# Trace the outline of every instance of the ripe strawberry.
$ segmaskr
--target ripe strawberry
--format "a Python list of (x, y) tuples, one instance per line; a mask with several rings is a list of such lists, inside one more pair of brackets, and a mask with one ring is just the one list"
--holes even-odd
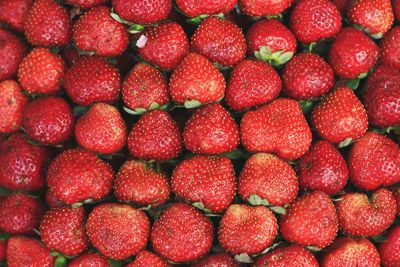
[(87, 250), (89, 245), (84, 226), (85, 218), (85, 211), (83, 207), (76, 208), (58, 208), (47, 211), (40, 223), (40, 229), (41, 239), (46, 246), (51, 249), (62, 253), (62, 254), (71, 256), (79, 254)]
[(327, 252), (323, 255), (321, 266), (324, 267), (330, 267), (353, 266), (363, 266), (380, 267), (380, 256), (377, 250), (373, 244), (367, 239), (355, 239), (347, 237), (343, 237), (335, 240), (333, 244), (329, 247)]
[(72, 149), (66, 150), (60, 154), (50, 163), (47, 174), (47, 181), (50, 189), (58, 199), (65, 203), (70, 205), (76, 203), (87, 200), (97, 201), (108, 195), (111, 190), (114, 174), (113, 170), (109, 164), (102, 160), (92, 153), (83, 149), (75, 148), (77, 149)]
[(93, 56), (91, 57), (83, 57), (78, 59), (66, 73), (65, 77), (64, 86), (65, 89), (72, 101), (80, 105), (90, 105), (97, 102), (113, 103), (116, 102), (119, 97), (121, 84), (119, 72), (117, 68), (110, 64), (103, 58)]
[(261, 16), (271, 16), (280, 14), (292, 4), (293, 0), (255, 0), (257, 1), (251, 0), (239, 0), (240, 6), (242, 10), (243, 14), (254, 17)]
[(52, 209), (64, 207), (67, 205), (64, 203), (56, 197), (52, 191), (48, 189), (46, 192), (46, 197), (45, 195), (46, 201), (46, 203), (49, 208)]
[(106, 257), (100, 254), (90, 252), (85, 254), (84, 254), (77, 257), (72, 260), (68, 265), (68, 267), (111, 267), (111, 265), (108, 261)]
[(267, 201), (270, 205), (281, 206), (291, 203), (296, 197), (298, 192), (298, 183), (296, 173), (290, 165), (276, 156), (271, 154), (258, 153), (250, 157), (246, 162), (240, 174), (238, 188), (240, 197), (251, 204), (252, 204), (252, 196), (256, 195), (262, 199)]
[(133, 126), (128, 138), (128, 148), (134, 157), (147, 160), (167, 160), (175, 158), (182, 152), (182, 137), (176, 123), (168, 113), (160, 110), (155, 110), (147, 113), (141, 117), (137, 123)]
[(68, 11), (64, 8), (55, 0), (35, 0), (26, 17), (24, 25), (24, 33), (29, 43), (35, 46), (64, 46), (68, 44), (71, 36), (71, 20)]
[(368, 119), (366, 111), (364, 107), (353, 91), (353, 90), (345, 86), (341, 86), (328, 95), (325, 99), (322, 100), (320, 104), (313, 109), (311, 119), (312, 123), (321, 137), (333, 143), (339, 143), (349, 138), (355, 140), (362, 137), (368, 129)]
[(15, 193), (8, 196), (0, 202), (0, 228), (4, 231), (11, 234), (20, 234), (33, 235), (33, 229), (38, 227), (41, 219), (45, 211), (44, 206), (40, 201), (35, 198), (31, 196), (21, 192), (22, 193)]
[(397, 211), (397, 215), (400, 215), (400, 188), (396, 188), (392, 189), (392, 191), (396, 200), (397, 206), (398, 207)]
[(115, 56), (122, 55), (125, 50), (128, 48), (129, 36), (127, 31), (123, 25), (115, 20), (110, 15), (110, 9), (105, 6), (99, 6), (91, 9), (86, 13), (80, 17), (73, 27), (73, 38), (76, 45), (80, 50), (90, 51), (100, 56)]
[(17, 72), (19, 64), (20, 64), (26, 53), (26, 49), (25, 46), (19, 38), (10, 32), (0, 27), (0, 44), (1, 42), (0, 51), (0, 81), (6, 80), (14, 77)]
[(311, 131), (297, 101), (289, 99), (280, 98), (254, 111), (249, 111), (243, 116), (240, 127), (242, 144), (249, 151), (254, 153), (257, 152), (273, 153), (281, 158), (290, 160), (299, 158), (310, 148), (312, 136)]
[(213, 213), (218, 213), (223, 211), (228, 208), (234, 197), (236, 189), (236, 183), (235, 172), (231, 161), (225, 157), (217, 157), (213, 158), (204, 156), (195, 156), (179, 163), (174, 170), (171, 178), (172, 190), (176, 195), (185, 201), (193, 203), (193, 206), (200, 207)]
[(183, 28), (177, 22), (167, 22), (153, 27), (149, 27), (144, 31), (139, 39), (136, 43), (139, 55), (145, 60), (160, 67), (165, 70), (172, 70), (176, 68), (182, 60), (189, 52), (189, 40)]
[(93, 246), (106, 256), (113, 259), (124, 259), (138, 253), (138, 252), (146, 247), (150, 229), (150, 223), (148, 218), (144, 212), (127, 205), (112, 203), (105, 203), (95, 207), (89, 215), (86, 226), (88, 236)]
[(228, 254), (224, 253), (216, 253), (208, 256), (200, 261), (196, 263), (191, 265), (193, 267), (210, 267), (214, 266), (217, 267), (221, 266), (226, 267), (240, 267), (239, 263), (238, 263), (231, 257)]
[(256, 60), (244, 60), (236, 65), (231, 74), (228, 86), (226, 90), (226, 97), (225, 99), (227, 103), (233, 110), (237, 111), (249, 108), (266, 103), (278, 97), (281, 90), (282, 84), (280, 77), (273, 67), (271, 67), (268, 63)]
[(210, 155), (221, 154), (226, 152), (230, 152), (236, 149), (239, 144), (239, 130), (235, 121), (226, 109), (224, 109), (220, 103), (213, 103), (202, 107), (195, 111), (188, 121), (186, 123), (185, 128), (183, 133), (184, 143), (187, 149), (192, 152), (198, 154), (206, 154)]
[(176, 263), (180, 263), (194, 261), (202, 257), (208, 253), (211, 248), (213, 241), (213, 225), (209, 219), (199, 211), (187, 204), (181, 203), (175, 203), (165, 209), (153, 225), (151, 232), (151, 240), (154, 251), (168, 260)]
[(379, 250), (381, 257), (382, 261), (382, 265), (385, 267), (393, 267), (400, 266), (400, 226), (395, 226), (389, 233), (386, 239), (381, 245)]
[(396, 69), (400, 70), (400, 44), (398, 41), (400, 37), (400, 27), (393, 27), (390, 31), (385, 34), (380, 44), (381, 45), (382, 55), (381, 62), (386, 65)]
[(380, 54), (379, 47), (366, 35), (361, 31), (351, 27), (347, 27), (339, 33), (333, 43), (329, 52), (329, 57), (330, 63), (338, 77), (342, 78), (353, 79), (360, 77), (364, 77), (376, 63)]
[(18, 81), (24, 90), (31, 94), (56, 94), (61, 88), (61, 83), (64, 78), (65, 68), (65, 64), (61, 57), (52, 53), (49, 49), (43, 48), (34, 48), (23, 60), (19, 66), (18, 75)]
[(217, 101), (223, 97), (225, 92), (225, 81), (223, 76), (215, 66), (205, 57), (193, 52), (189, 54), (185, 57), (174, 71), (170, 80), (170, 93), (172, 97), (172, 100), (178, 104), (183, 104), (190, 101), (191, 102), (195, 101), (204, 104)]
[(112, 4), (116, 13), (123, 19), (133, 23), (142, 24), (149, 24), (156, 23), (163, 20), (167, 18), (171, 10), (172, 6), (171, 0), (111, 0)]
[(289, 96), (293, 98), (302, 100), (320, 97), (327, 93), (334, 85), (334, 73), (332, 67), (321, 57), (316, 54), (308, 53), (300, 53), (287, 63), (284, 69), (282, 78), (283, 78), (284, 85), (283, 90)]
[(75, 120), (72, 109), (64, 99), (59, 97), (42, 97), (44, 98), (39, 98), (31, 102), (24, 111), (22, 121), (22, 126), (29, 137), (40, 143), (54, 145), (66, 141), (73, 133), (73, 129)]
[(276, 248), (270, 252), (266, 254), (261, 256), (257, 259), (253, 265), (253, 267), (261, 267), (265, 266), (278, 267), (296, 266), (313, 267), (319, 267), (318, 261), (313, 254), (308, 250), (300, 246), (294, 245), (290, 245), (292, 246), (280, 247)]
[(82, 8), (87, 9), (97, 6), (105, 4), (109, 0), (66, 0), (67, 3), (74, 6)]
[(180, 11), (182, 11), (186, 16), (191, 17), (197, 17), (201, 15), (209, 15), (226, 14), (230, 12), (234, 8), (238, 1), (239, 0), (222, 0), (218, 1), (210, 0), (203, 1), (191, 0), (175, 0), (176, 4)]
[(23, 111), (29, 102), (29, 98), (23, 94), (21, 89), (17, 82), (11, 80), (7, 80), (0, 83), (0, 114), (3, 114), (0, 117), (0, 133), (11, 133), (19, 130), (21, 126), (22, 122), (22, 117)]
[(75, 137), (79, 145), (86, 149), (97, 153), (106, 154), (115, 153), (124, 147), (127, 137), (127, 131), (125, 123), (118, 110), (113, 106), (103, 103), (97, 103), (92, 106), (85, 114), (80, 117), (75, 126)]
[(125, 266), (126, 267), (141, 267), (145, 266), (158, 267), (171, 267), (172, 265), (168, 263), (163, 259), (156, 254), (152, 252), (145, 250), (141, 250), (143, 251), (139, 252), (133, 261)]
[(359, 188), (366, 191), (374, 190), (382, 186), (388, 186), (400, 182), (400, 150), (398, 145), (386, 136), (372, 132), (368, 132), (367, 134), (353, 145), (348, 158), (348, 162), (350, 173), (350, 180)]
[(326, 193), (319, 191), (315, 191), (313, 192), (302, 196), (295, 201), (289, 208), (286, 214), (280, 218), (280, 230), (283, 237), (290, 242), (305, 246), (315, 246), (319, 248), (323, 248), (331, 244), (337, 235), (338, 227), (338, 219), (334, 205), (332, 201)]
[(0, 0), (0, 23), (6, 23), (15, 30), (21, 32), (23, 31), (24, 23), (26, 17), (33, 0), (15, 0), (11, 1), (7, 0)]

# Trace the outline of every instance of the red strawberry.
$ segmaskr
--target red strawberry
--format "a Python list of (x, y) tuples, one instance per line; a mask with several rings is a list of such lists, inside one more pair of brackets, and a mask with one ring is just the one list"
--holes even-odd
[(351, 181), (359, 188), (366, 191), (374, 190), (382, 186), (388, 186), (400, 182), (400, 150), (398, 145), (386, 136), (372, 132), (368, 132), (365, 136), (355, 143), (352, 148), (349, 155), (348, 160)]
[(29, 102), (29, 98), (23, 94), (21, 89), (17, 82), (11, 80), (7, 80), (0, 83), (0, 114), (3, 114), (0, 118), (0, 133), (11, 133), (19, 130), (20, 126), (21, 128), (23, 111)]
[(114, 103), (118, 100), (121, 85), (120, 76), (118, 69), (112, 65), (108, 63), (102, 58), (93, 56), (91, 57), (83, 57), (77, 60), (67, 72), (66, 72), (64, 84), (65, 89), (71, 100), (80, 105), (89, 105), (98, 102)]
[(79, 49), (93, 52), (97, 55), (102, 56), (113, 56), (122, 55), (128, 46), (129, 37), (128, 33), (123, 25), (115, 20), (110, 15), (110, 9), (104, 5), (90, 9), (87, 13), (79, 17), (78, 21), (74, 24), (73, 31), (73, 38), (76, 45)]
[(296, 198), (298, 191), (298, 183), (296, 174), (292, 167), (286, 162), (271, 154), (258, 153), (250, 157), (246, 162), (240, 174), (238, 188), (240, 197), (251, 204), (261, 204), (259, 203), (254, 203), (253, 199), (255, 195), (259, 198), (268, 201), (267, 205), (282, 206), (290, 203)]
[(329, 57), (330, 63), (336, 74), (341, 78), (354, 79), (359, 77), (361, 78), (366, 76), (367, 74), (376, 63), (380, 53), (379, 47), (366, 35), (361, 31), (351, 27), (347, 27), (340, 32), (333, 43), (329, 52)]
[(0, 81), (2, 81), (14, 77), (17, 72), (19, 64), (20, 64), (26, 53), (26, 49), (25, 46), (19, 38), (10, 32), (0, 27)]
[(396, 188), (392, 190), (393, 193), (396, 199), (397, 207), (398, 207), (397, 211), (397, 215), (400, 215), (400, 188)]
[(133, 126), (128, 138), (128, 148), (134, 157), (147, 160), (168, 160), (176, 157), (182, 152), (182, 141), (181, 134), (176, 123), (168, 113), (160, 110), (155, 110), (147, 113), (141, 117), (137, 123)]
[(239, 0), (240, 6), (242, 10), (242, 12), (246, 15), (255, 17), (260, 16), (271, 16), (280, 14), (292, 4), (293, 0)]
[(191, 53), (186, 56), (172, 74), (170, 81), (170, 93), (172, 97), (172, 100), (178, 104), (182, 104), (186, 103), (186, 106), (190, 107), (191, 102), (196, 102), (197, 105), (204, 104), (217, 101), (223, 97), (225, 92), (225, 81), (223, 76), (215, 66), (206, 58), (196, 53)]
[(97, 153), (108, 154), (116, 152), (123, 148), (126, 143), (127, 135), (127, 131), (125, 123), (118, 110), (113, 106), (103, 103), (97, 103), (90, 108), (85, 114), (80, 117), (75, 126), (75, 137), (79, 145), (86, 149)]
[(158, 267), (171, 267), (172, 265), (168, 263), (163, 259), (154, 253), (149, 251), (143, 250), (139, 252), (133, 261), (125, 266), (126, 267), (141, 267), (145, 266)]
[(381, 245), (379, 250), (381, 257), (382, 261), (382, 265), (385, 267), (393, 267), (400, 266), (400, 226), (395, 226), (389, 233), (386, 240)]
[(254, 111), (249, 111), (243, 116), (240, 127), (242, 144), (245, 148), (251, 152), (257, 152), (274, 153), (281, 158), (290, 160), (299, 158), (307, 151), (311, 144), (312, 134), (305, 118), (297, 101), (283, 98), (275, 100), (269, 104)]
[(382, 188), (374, 192), (370, 198), (364, 193), (354, 193), (350, 192), (343, 195), (340, 201), (337, 202), (337, 209), (340, 227), (344, 233), (354, 236), (372, 236), (381, 234), (384, 231), (393, 223), (397, 213), (397, 205), (393, 193), (387, 189)]
[(68, 267), (111, 267), (111, 265), (108, 261), (107, 258), (100, 254), (90, 252), (85, 254), (84, 254), (77, 257), (72, 260), (68, 265)]
[(175, 2), (180, 11), (182, 11), (186, 16), (191, 17), (197, 17), (201, 15), (216, 15), (221, 13), (226, 14), (230, 12), (234, 7), (237, 4), (238, 0), (222, 0), (218, 1), (210, 0), (201, 1), (193, 0), (176, 0)]
[(356, 140), (364, 135), (368, 128), (368, 119), (366, 111), (364, 107), (353, 91), (353, 90), (345, 86), (343, 86), (338, 88), (331, 93), (317, 106), (313, 109), (311, 119), (312, 123), (321, 137), (333, 143), (338, 143), (350, 138)]
[(8, 196), (0, 202), (0, 228), (4, 231), (11, 234), (25, 234), (29, 235), (33, 234), (33, 229), (37, 228), (44, 213), (45, 212), (43, 204), (39, 200), (24, 193), (15, 193)]
[(296, 266), (319, 267), (318, 261), (312, 253), (308, 250), (300, 246), (293, 245), (285, 247), (279, 247), (268, 253), (259, 257), (254, 263), (253, 267), (261, 267), (265, 266), (278, 267), (286, 267), (291, 266), (295, 267)]
[(35, 0), (26, 17), (24, 25), (24, 33), (29, 43), (35, 46), (64, 46), (68, 44), (71, 36), (71, 21), (67, 10), (60, 5), (56, 0)]
[(76, 203), (87, 200), (97, 201), (108, 195), (111, 190), (114, 174), (113, 170), (109, 164), (102, 160), (92, 153), (82, 149), (77, 148), (66, 150), (60, 154), (50, 163), (47, 174), (47, 181), (50, 189), (58, 199), (65, 203), (70, 205)]
[(234, 197), (236, 189), (236, 183), (235, 172), (231, 161), (225, 157), (218, 157), (212, 158), (204, 156), (195, 156), (179, 163), (174, 170), (171, 178), (172, 190), (176, 195), (186, 201), (193, 203), (193, 205), (209, 212), (216, 213), (221, 212), (228, 208)]
[(46, 202), (49, 208), (52, 209), (63, 207), (67, 206), (62, 201), (57, 198), (51, 190), (48, 190), (47, 189), (45, 199), (46, 197)]
[(156, 23), (167, 18), (171, 10), (172, 5), (171, 0), (112, 0), (112, 4), (116, 13), (123, 19), (134, 23), (143, 24), (147, 24)]
[(165, 209), (153, 225), (151, 232), (151, 240), (154, 251), (168, 260), (176, 263), (180, 263), (194, 261), (206, 255), (211, 248), (213, 241), (213, 226), (210, 220), (198, 210), (184, 203), (175, 203)]
[(107, 0), (66, 0), (67, 3), (74, 6), (87, 9), (90, 8), (101, 5), (102, 5), (109, 1)]
[(296, 99), (310, 99), (320, 97), (327, 93), (334, 85), (334, 73), (332, 67), (321, 57), (316, 54), (308, 53), (299, 53), (291, 60), (286, 65), (283, 72), (284, 92), (289, 96)]
[(45, 144), (57, 144), (66, 141), (73, 133), (74, 123), (75, 121), (72, 109), (64, 99), (59, 97), (42, 97), (44, 98), (39, 98), (31, 102), (24, 111), (22, 125), (28, 136), (38, 142)]
[(189, 52), (189, 40), (183, 28), (177, 22), (168, 22), (152, 27), (146, 28), (136, 43), (140, 56), (145, 60), (160, 67), (161, 68), (167, 70), (172, 70), (176, 68), (182, 60)]
[(238, 263), (231, 257), (228, 254), (224, 253), (216, 253), (208, 256), (200, 261), (196, 263), (191, 265), (191, 267), (220, 267), (218, 266), (225, 267), (240, 267), (239, 263)]
[(82, 206), (78, 208), (58, 208), (47, 211), (40, 223), (40, 231), (41, 239), (45, 245), (49, 248), (70, 256), (79, 254), (87, 250), (89, 245), (84, 226), (85, 218), (85, 212)]
[(226, 152), (230, 152), (236, 149), (239, 143), (239, 130), (236, 123), (227, 110), (223, 108), (221, 104), (217, 103), (213, 103), (202, 107), (195, 111), (190, 119), (186, 123), (183, 135), (185, 147), (190, 151), (197, 154), (206, 154), (210, 155), (221, 154)]
[(15, 0), (11, 1), (7, 0), (0, 0), (0, 22), (8, 24), (9, 26), (18, 31), (23, 31), (24, 23), (26, 17), (29, 9), (33, 1), (34, 0)]
[(61, 88), (61, 83), (64, 78), (65, 68), (65, 64), (61, 57), (54, 54), (48, 49), (44, 48), (34, 48), (23, 60), (19, 66), (18, 75), (18, 81), (24, 90), (31, 94), (56, 94)]
[(347, 237), (343, 237), (335, 240), (333, 244), (329, 247), (327, 252), (323, 255), (321, 266), (324, 267), (331, 267), (354, 266), (371, 266), (380, 267), (380, 256), (377, 250), (373, 244), (367, 239), (355, 239)]
[(323, 248), (331, 244), (337, 235), (338, 227), (338, 219), (334, 205), (332, 201), (326, 193), (319, 191), (315, 191), (309, 194), (304, 195), (297, 199), (288, 210), (287, 213), (280, 218), (280, 230), (283, 237), (290, 242), (305, 246), (315, 246), (319, 248)]
[(248, 48), (248, 52), (251, 56), (255, 56), (260, 59), (271, 63), (278, 66), (283, 64), (290, 60), (293, 55), (296, 51), (297, 45), (295, 37), (289, 29), (277, 19), (270, 20), (260, 20), (252, 25), (248, 32), (246, 37)]
[(282, 83), (280, 77), (273, 67), (271, 67), (268, 63), (255, 60), (244, 60), (236, 65), (231, 74), (228, 87), (227, 87), (225, 100), (229, 106), (236, 111), (242, 110), (266, 103), (278, 97), (281, 90)]
[(380, 44), (381, 45), (382, 55), (381, 62), (386, 65), (396, 69), (400, 70), (400, 44), (398, 41), (400, 38), (400, 27), (394, 27), (386, 34), (385, 34)]

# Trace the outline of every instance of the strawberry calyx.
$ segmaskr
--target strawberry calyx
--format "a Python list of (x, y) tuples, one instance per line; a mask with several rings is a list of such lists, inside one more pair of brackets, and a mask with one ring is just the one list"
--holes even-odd
[(259, 196), (255, 194), (251, 194), (248, 200), (248, 201), (250, 205), (254, 206), (258, 206), (260, 205), (265, 206), (272, 210), (274, 212), (278, 214), (282, 215), (286, 214), (286, 210), (285, 207), (277, 206), (273, 206), (265, 199), (263, 199)]
[[(211, 16), (207, 14), (203, 14), (196, 17), (190, 18), (189, 17), (186, 21), (190, 24), (194, 25), (198, 25), (204, 20), (209, 17)], [(224, 19), (224, 14), (222, 13), (218, 13), (220, 14), (211, 15), (219, 18)]]
[(63, 267), (67, 266), (67, 257), (60, 253), (56, 251), (52, 251), (50, 254), (51, 256), (56, 257), (56, 260), (54, 264), (54, 267)]
[(87, 199), (82, 202), (78, 202), (71, 205), (72, 208), (77, 208), (84, 205), (85, 204), (91, 204), (96, 203), (91, 199)]
[(310, 100), (303, 100), (299, 101), (299, 103), (301, 107), (303, 113), (306, 114), (310, 113), (314, 105), (314, 101)]
[(136, 108), (133, 110), (128, 108), (124, 106), (123, 107), (124, 111), (128, 113), (128, 114), (135, 115), (142, 115), (147, 112), (150, 111), (158, 109), (164, 111), (168, 109), (169, 103), (165, 104), (161, 106), (156, 102), (153, 102), (148, 109), (144, 108)]
[(194, 202), (193, 201), (192, 206), (201, 210), (205, 212), (206, 213), (212, 213), (210, 209), (207, 209), (203, 203), (204, 202)]
[[(136, 24), (123, 19), (117, 14), (115, 13), (113, 9), (112, 9), (110, 13), (110, 16), (115, 20), (118, 22), (129, 26), (128, 31), (129, 33), (133, 34), (141, 32), (145, 29), (145, 26), (140, 24)], [(146, 26), (148, 26), (147, 24)]]
[(278, 67), (284, 64), (290, 60), (293, 56), (293, 52), (284, 52), (283, 50), (279, 50), (275, 52), (272, 52), (270, 48), (267, 46), (262, 46), (258, 52), (257, 50), (254, 54), (256, 58), (267, 62), (272, 65), (276, 67)]
[(347, 138), (339, 143), (338, 146), (338, 148), (343, 148), (348, 146), (354, 142), (354, 140), (353, 139), (349, 137), (350, 138)]

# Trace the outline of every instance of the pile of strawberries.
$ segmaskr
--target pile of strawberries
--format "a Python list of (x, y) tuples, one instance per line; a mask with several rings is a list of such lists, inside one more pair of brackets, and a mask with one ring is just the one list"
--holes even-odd
[(207, 266), (330, 267), (400, 267), (400, 0), (60, 0), (0, 0), (0, 266), (19, 267), (117, 267)]

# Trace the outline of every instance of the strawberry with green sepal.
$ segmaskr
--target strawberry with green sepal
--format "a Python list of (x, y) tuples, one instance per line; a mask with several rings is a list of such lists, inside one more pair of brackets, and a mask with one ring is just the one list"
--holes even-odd
[(198, 262), (190, 266), (195, 267), (206, 267), (215, 266), (234, 267), (240, 267), (239, 263), (234, 260), (231, 256), (225, 253), (214, 253), (216, 254), (211, 254), (205, 258)]
[(382, 52), (382, 56), (381, 61), (383, 64), (396, 69), (400, 70), (400, 45), (398, 41), (400, 37), (400, 27), (398, 26), (394, 27), (389, 31), (385, 34), (380, 44), (380, 45)]
[(209, 0), (202, 1), (192, 0), (175, 0), (177, 7), (181, 11), (187, 16), (193, 18), (197, 17), (202, 18), (207, 17), (212, 15), (227, 14), (234, 8), (238, 1), (236, 0), (223, 0), (219, 1)]
[(97, 6), (105, 4), (108, 0), (66, 0), (67, 3), (76, 7), (87, 9)]
[(100, 254), (89, 252), (90, 253), (83, 254), (75, 258), (71, 261), (69, 262), (68, 267), (83, 267), (87, 266), (106, 267), (112, 267), (112, 266), (106, 257)]
[(144, 266), (159, 267), (171, 267), (172, 265), (167, 262), (162, 258), (156, 254), (152, 252), (145, 250), (143, 250), (137, 254), (134, 260), (125, 266), (126, 267), (140, 267)]
[(17, 36), (3, 28), (0, 28), (0, 43), (2, 44), (0, 47), (0, 65), (2, 66), (0, 69), (0, 81), (13, 78), (17, 72), (19, 65), (23, 59), (26, 53), (26, 48), (24, 44)]
[(385, 267), (395, 267), (400, 265), (400, 226), (394, 226), (389, 232), (387, 236), (385, 241), (380, 245), (379, 252), (381, 256), (382, 264)]
[(24, 23), (30, 7), (33, 1), (34, 0), (16, 0), (10, 1), (4, 0), (0, 2), (0, 22), (7, 24), (12, 28), (17, 31), (22, 32), (24, 28)]
[(292, 2), (295, 2), (292, 0), (255, 0), (257, 1), (251, 0), (240, 0), (239, 3), (242, 11), (245, 15), (254, 17), (265, 16), (273, 16), (278, 15), (291, 6)]
[(318, 267), (319, 265), (317, 260), (315, 256), (308, 250), (300, 246), (294, 245), (290, 245), (292, 246), (278, 247), (269, 252), (264, 255), (262, 255), (254, 262), (253, 267), (258, 267), (271, 266), (276, 267), (297, 266)]

